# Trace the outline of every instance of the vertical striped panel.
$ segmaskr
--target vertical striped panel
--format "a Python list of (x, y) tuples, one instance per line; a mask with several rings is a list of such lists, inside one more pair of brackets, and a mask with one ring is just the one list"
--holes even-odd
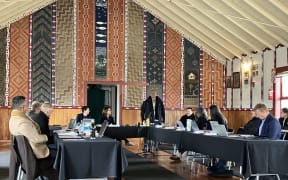
[(26, 17), (12, 24), (10, 29), (11, 33), (10, 44), (10, 61), (9, 70), (10, 68), (9, 77), (9, 104), (10, 104), (13, 97), (21, 95), (26, 97), (28, 100), (28, 62), (29, 32), (29, 17)]
[(166, 90), (165, 94), (167, 94), (166, 99), (165, 107), (173, 109), (174, 108), (178, 108), (180, 107), (181, 86), (181, 70), (182, 66), (181, 61), (182, 51), (181, 53), (182, 41), (182, 36), (172, 29), (168, 27), (167, 26), (166, 45), (166, 86), (165, 90)]
[(51, 102), (51, 64), (52, 56), (51, 58), (52, 51), (51, 47), (52, 17), (52, 13), (51, 4), (39, 10), (33, 14), (33, 18), (32, 41), (32, 101), (36, 100), (41, 101), (46, 101)]
[[(199, 93), (200, 67), (199, 63), (200, 61), (200, 49), (192, 43), (186, 39), (184, 41), (184, 93), (184, 105), (185, 107), (190, 106), (198, 107), (199, 105)], [(193, 78), (190, 77), (193, 76)]]
[(163, 89), (163, 75), (164, 61), (163, 57), (164, 51), (164, 45), (163, 47), (164, 41), (164, 23), (160, 21), (160, 20), (149, 13), (147, 13), (147, 39), (146, 56), (147, 54), (146, 63), (146, 71), (147, 83), (149, 83), (148, 87), (147, 88), (147, 96), (151, 95), (151, 91), (157, 91), (157, 95), (162, 99)]
[(106, 79), (107, 77), (107, 27), (107, 1), (97, 0), (96, 0), (95, 17), (95, 40), (96, 44), (95, 49), (96, 54), (95, 59), (95, 78), (98, 79)]
[(94, 51), (95, 47), (94, 38), (94, 28), (95, 16), (93, 15), (95, 11), (95, 1), (89, 0), (79, 0), (78, 2), (77, 9), (78, 13), (77, 20), (77, 72), (77, 104), (83, 106), (81, 105), (85, 105), (84, 98), (87, 89), (86, 88), (84, 82), (90, 80), (94, 80)]
[(73, 14), (74, 7), (73, 6), (73, 0), (62, 0), (56, 2), (56, 28), (56, 61), (55, 78), (56, 76), (55, 82), (56, 88), (55, 86), (56, 96), (56, 105), (63, 106), (72, 106), (73, 88), (73, 64), (74, 60), (73, 45), (74, 41), (73, 39), (74, 35)]
[(4, 29), (0, 29), (0, 62), (1, 66), (0, 67), (0, 106), (4, 106), (5, 104), (5, 96), (6, 78), (6, 57), (7, 39), (7, 28), (2, 28)]
[(53, 3), (52, 6), (52, 29), (51, 46), (51, 67), (52, 65), (51, 72), (51, 102), (54, 107), (56, 103), (55, 98), (55, 74), (56, 56), (56, 3)]
[(143, 16), (144, 12), (142, 8), (131, 0), (128, 3), (128, 16), (127, 21), (128, 19), (127, 31), (128, 35), (127, 36), (127, 72), (127, 83), (128, 81), (127, 90), (127, 96), (125, 99), (125, 103), (127, 107), (139, 107), (142, 103), (143, 86), (135, 85), (133, 84), (129, 85), (129, 82), (142, 82), (143, 78), (143, 38), (144, 34), (143, 29), (143, 22), (144, 24)]
[(214, 104), (218, 105), (218, 107), (223, 107), (223, 78), (224, 68), (223, 64), (216, 60), (214, 62), (214, 71), (215, 69), (214, 76)]
[(209, 54), (204, 51), (203, 54), (203, 88), (202, 95), (203, 107), (209, 107), (211, 104), (211, 88), (212, 84), (211, 77), (211, 64), (212, 58)]
[(107, 79), (111, 81), (124, 81), (124, 61), (125, 53), (124, 49), (125, 45), (124, 39), (125, 41), (124, 25), (125, 25), (124, 21), (125, 9), (125, 1), (121, 0), (109, 0), (108, 3), (108, 37), (107, 58), (108, 59), (107, 66)]

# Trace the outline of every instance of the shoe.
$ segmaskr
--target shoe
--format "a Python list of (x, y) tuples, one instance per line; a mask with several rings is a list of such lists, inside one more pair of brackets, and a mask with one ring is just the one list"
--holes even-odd
[(180, 157), (176, 156), (177, 155), (174, 155), (170, 156), (170, 159), (176, 161), (180, 161)]
[(133, 143), (129, 141), (125, 144), (128, 146), (134, 146), (134, 143)]

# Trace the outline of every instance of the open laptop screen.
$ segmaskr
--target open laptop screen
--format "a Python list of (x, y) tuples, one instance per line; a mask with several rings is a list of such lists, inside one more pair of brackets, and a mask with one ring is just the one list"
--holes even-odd
[(102, 124), (100, 129), (99, 132), (99, 137), (103, 137), (104, 134), (109, 124), (109, 123), (106, 119)]

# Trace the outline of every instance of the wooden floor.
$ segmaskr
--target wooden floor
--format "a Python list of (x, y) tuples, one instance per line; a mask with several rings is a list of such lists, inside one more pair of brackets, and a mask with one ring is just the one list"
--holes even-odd
[[(140, 155), (154, 162), (159, 164), (161, 166), (183, 177), (188, 180), (218, 180), (222, 179), (229, 180), (237, 180), (242, 179), (238, 177), (228, 178), (216, 178), (208, 175), (206, 167), (201, 165), (197, 163), (192, 168), (194, 170), (196, 169), (195, 173), (191, 171), (191, 166), (191, 162), (186, 160), (178, 161), (176, 161), (170, 160), (170, 154), (167, 153), (163, 151), (156, 151), (158, 152), (154, 155), (148, 154), (149, 155), (141, 154)], [(141, 148), (138, 147), (138, 145), (131, 146), (127, 146), (123, 145), (123, 147), (133, 152), (138, 153), (139, 153)], [(1, 141), (0, 144), (0, 152), (3, 151), (9, 151), (9, 142), (5, 142)], [(125, 178), (122, 178), (122, 180), (125, 180)], [(134, 143), (137, 144), (137, 142)]]
[[(206, 166), (200, 165), (199, 163), (195, 163), (195, 167), (193, 165), (191, 169), (191, 161), (184, 160), (178, 161), (174, 161), (170, 159), (171, 154), (166, 153), (168, 152), (161, 151), (157, 151), (156, 155), (152, 156), (154, 155), (148, 154), (149, 155), (139, 154), (142, 156), (154, 162), (159, 164), (161, 166), (183, 177), (188, 180), (218, 180), (222, 179), (229, 180), (240, 180), (241, 178), (234, 176), (236, 177), (228, 178), (218, 178), (210, 176), (208, 174)], [(122, 146), (129, 150), (136, 153), (139, 153), (141, 148), (140, 148), (136, 145), (132, 146), (126, 146), (124, 145)], [(137, 144), (137, 142), (133, 143)]]

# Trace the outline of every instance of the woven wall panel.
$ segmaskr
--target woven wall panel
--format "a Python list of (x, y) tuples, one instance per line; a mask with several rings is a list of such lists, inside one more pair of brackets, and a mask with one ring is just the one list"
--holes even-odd
[(85, 105), (84, 98), (83, 98), (86, 94), (87, 89), (84, 83), (86, 81), (94, 79), (94, 48), (94, 26), (95, 16), (93, 16), (95, 9), (95, 1), (89, 0), (78, 0), (77, 11), (77, 56), (77, 104), (81, 106)]
[(203, 90), (202, 94), (203, 106), (207, 108), (208, 107), (210, 106), (212, 101), (211, 98), (211, 82), (212, 84), (211, 77), (211, 65), (212, 57), (204, 51), (203, 52)]
[(1, 66), (0, 67), (0, 106), (4, 106), (5, 104), (5, 96), (6, 78), (6, 57), (7, 39), (7, 28), (2, 28), (4, 29), (0, 29), (0, 62)]
[(128, 48), (127, 53), (127, 80), (128, 84), (127, 89), (126, 105), (129, 107), (137, 107), (141, 106), (143, 99), (142, 97), (143, 93), (143, 86), (129, 85), (129, 82), (142, 82), (143, 80), (143, 26), (144, 22), (143, 17), (144, 11), (140, 6), (133, 2), (129, 0), (128, 7), (128, 28), (127, 47)]
[(29, 38), (29, 17), (25, 17), (20, 20), (10, 25), (10, 62), (9, 68), (10, 66), (9, 79), (9, 104), (11, 104), (11, 101), (14, 96), (16, 96), (20, 95), (25, 96), (28, 100), (28, 60), (29, 54), (28, 56)]
[(223, 64), (222, 64), (216, 60), (214, 62), (215, 67), (214, 65), (215, 70), (214, 77), (214, 104), (218, 105), (218, 107), (223, 107), (223, 78), (224, 68)]
[(74, 58), (73, 49), (74, 40), (73, 39), (74, 35), (73, 11), (73, 0), (62, 0), (56, 2), (56, 21), (57, 19), (56, 26), (56, 68), (55, 72), (56, 76), (55, 83), (56, 87), (56, 105), (63, 106), (72, 106), (73, 86), (73, 62)]
[(125, 4), (125, 0), (109, 0), (108, 3), (108, 34), (107, 67), (107, 80), (114, 81), (123, 81), (124, 79), (124, 73), (125, 43), (124, 24), (125, 26), (124, 19), (124, 14), (125, 10), (124, 8)]
[[(190, 106), (194, 107), (198, 107), (199, 105), (199, 91), (200, 71), (200, 49), (191, 42), (186, 39), (184, 39), (184, 70), (183, 75), (184, 75), (183, 79), (184, 83), (183, 88), (184, 86), (184, 91), (183, 96), (184, 100), (183, 105), (184, 103), (184, 107)], [(194, 78), (192, 79), (188, 77), (192, 75)]]
[(149, 84), (147, 87), (147, 96), (151, 96), (151, 91), (157, 91), (157, 95), (161, 98), (162, 98), (163, 90), (163, 79), (164, 57), (164, 23), (162, 22), (151, 14), (147, 12), (147, 27), (146, 29), (147, 33), (146, 62), (146, 76), (147, 80), (146, 80)]
[(166, 86), (165, 90), (166, 96), (166, 103), (165, 107), (168, 108), (180, 108), (181, 92), (181, 73), (182, 65), (181, 61), (182, 55), (181, 49), (182, 45), (182, 39), (181, 35), (176, 32), (172, 29), (171, 28), (167, 28), (166, 39)]
[(36, 100), (41, 101), (47, 101), (51, 102), (51, 70), (52, 50), (51, 43), (52, 21), (52, 7), (49, 5), (34, 13), (32, 17), (33, 17), (32, 26), (33, 26), (32, 31), (32, 85), (32, 101)]

